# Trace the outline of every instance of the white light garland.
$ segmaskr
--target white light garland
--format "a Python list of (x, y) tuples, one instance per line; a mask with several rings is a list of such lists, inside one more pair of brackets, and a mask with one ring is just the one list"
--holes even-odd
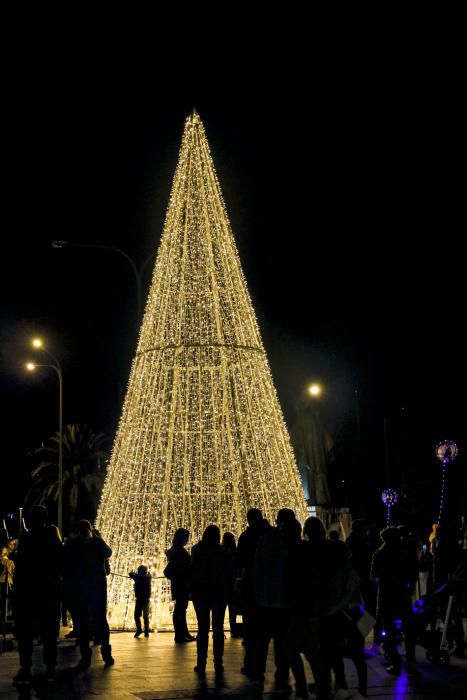
[[(246, 510), (258, 506), (272, 523), (279, 507), (292, 507), (301, 521), (307, 514), (303, 491), (286, 427), (279, 404), (200, 117), (194, 112), (187, 120), (152, 283), (97, 518), (97, 526), (113, 551), (112, 570), (122, 576), (142, 563), (148, 564), (154, 576), (161, 577), (166, 563), (165, 553), (177, 528), (184, 527), (191, 532), (191, 545), (198, 540), (208, 524), (215, 523), (237, 537), (246, 526)], [(134, 628), (132, 583), (119, 576), (109, 577), (109, 620), (112, 628)], [(153, 590), (153, 623), (158, 629), (171, 625), (169, 582), (155, 577)]]

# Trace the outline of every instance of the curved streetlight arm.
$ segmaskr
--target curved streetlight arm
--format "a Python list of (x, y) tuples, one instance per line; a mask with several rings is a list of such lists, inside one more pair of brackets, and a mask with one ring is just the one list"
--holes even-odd
[[(136, 275), (140, 274), (139, 273), (138, 269), (132, 258), (123, 250), (116, 246), (103, 244), (83, 243), (79, 243), (67, 241), (51, 241), (51, 246), (58, 249), (60, 248), (69, 247), (92, 248), (111, 250), (117, 252), (127, 259), (133, 270)], [(147, 263), (149, 259), (143, 264), (143, 268)]]
[(141, 320), (142, 304), (141, 278), (144, 269), (151, 258), (148, 258), (138, 270), (138, 268), (133, 260), (125, 251), (118, 247), (110, 245), (86, 243), (77, 243), (66, 241), (52, 241), (51, 244), (53, 248), (73, 247), (84, 248), (90, 248), (114, 251), (122, 256), (127, 260), (131, 267), (135, 276), (137, 288), (137, 304), (138, 320)]
[(141, 278), (147, 266), (150, 262), (154, 260), (155, 255), (153, 254), (147, 257), (147, 258), (140, 267), (139, 274)]
[(99, 244), (87, 246), (91, 247), (111, 250), (118, 253), (124, 257), (129, 263), (134, 273), (137, 287), (137, 308), (138, 322), (141, 318), (141, 309), (142, 305), (141, 296), (141, 280), (139, 272), (137, 267), (133, 260), (126, 252), (119, 248), (114, 246), (100, 245)]
[(50, 366), (48, 367), (53, 366), (57, 371), (57, 372), (61, 374), (61, 365), (59, 361), (55, 355), (52, 352), (42, 345), (39, 349), (46, 353), (50, 357), (52, 358), (55, 364), (53, 365), (35, 365), (38, 366), (43, 366), (45, 367)]
[(77, 247), (85, 247), (103, 249), (111, 250), (116, 252), (123, 256), (128, 261), (132, 268), (136, 276), (138, 276), (138, 270), (136, 265), (131, 257), (123, 250), (115, 246), (99, 244), (68, 244)]
[(53, 364), (43, 364), (35, 363), (34, 361), (33, 366), (34, 364), (34, 369), (40, 367), (50, 368), (54, 369), (57, 374), (59, 374), (59, 370), (57, 366)]

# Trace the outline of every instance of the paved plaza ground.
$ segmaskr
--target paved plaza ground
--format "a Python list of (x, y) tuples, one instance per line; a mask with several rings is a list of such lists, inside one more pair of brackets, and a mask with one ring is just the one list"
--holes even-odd
[[(175, 645), (171, 633), (156, 633), (147, 638), (134, 639), (132, 632), (111, 633), (111, 642), (116, 665), (104, 670), (98, 647), (94, 649), (92, 667), (85, 672), (76, 672), (73, 668), (79, 660), (78, 650), (71, 639), (60, 642), (57, 679), (51, 687), (40, 683), (41, 659), (41, 647), (35, 648), (35, 662), (38, 679), (31, 690), (18, 692), (12, 685), (12, 677), (18, 670), (18, 651), (7, 652), (0, 656), (0, 700), (19, 698), (36, 698), (120, 700), (167, 700), (171, 699), (225, 697), (253, 697), (244, 678), (240, 673), (243, 656), (241, 639), (231, 639), (227, 631), (224, 662), (225, 672), (223, 682), (216, 685), (212, 664), (212, 656), (208, 661), (208, 673), (204, 683), (200, 683), (193, 669), (196, 662), (196, 644)], [(453, 658), (449, 667), (437, 668), (425, 661), (425, 650), (417, 648), (423, 678), (414, 684), (404, 673), (396, 679), (386, 674), (383, 656), (376, 656), (368, 661), (370, 698), (389, 700), (417, 700), (428, 699), (467, 700), (467, 661)], [(270, 654), (264, 698), (272, 698), (273, 660)], [(348, 679), (355, 699), (359, 697), (356, 691), (356, 676), (351, 662), (347, 660)], [(349, 697), (350, 693), (337, 695), (340, 700)]]

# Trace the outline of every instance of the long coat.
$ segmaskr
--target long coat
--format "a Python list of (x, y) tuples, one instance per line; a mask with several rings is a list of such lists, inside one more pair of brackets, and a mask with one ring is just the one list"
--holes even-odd
[(190, 565), (190, 554), (182, 547), (173, 547), (166, 551), (168, 562), (163, 574), (171, 581), (171, 594), (173, 600), (188, 600), (190, 593), (189, 579)]

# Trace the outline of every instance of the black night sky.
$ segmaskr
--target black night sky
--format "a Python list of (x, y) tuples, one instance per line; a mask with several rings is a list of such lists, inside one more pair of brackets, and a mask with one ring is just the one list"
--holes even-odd
[[(344, 61), (317, 69), (303, 67), (292, 73), (261, 70), (229, 72), (221, 79), (198, 65), (187, 78), (181, 74), (151, 80), (142, 72), (81, 65), (61, 73), (33, 65), (12, 72), (4, 88), (6, 122), (2, 128), (4, 185), (1, 336), (2, 468), (0, 512), (18, 507), (29, 485), (30, 452), (58, 428), (56, 378), (44, 370), (30, 376), (21, 365), (34, 354), (29, 349), (30, 337), (39, 333), (63, 361), (65, 423), (83, 422), (113, 438), (136, 341), (136, 290), (129, 266), (112, 252), (50, 248), (53, 239), (120, 246), (140, 264), (158, 247), (185, 118), (195, 106), (203, 121), (287, 423), (293, 423), (294, 406), (307, 382), (318, 379), (326, 389), (319, 408), (336, 442), (344, 446), (336, 477), (363, 491), (366, 511), (381, 517), (378, 488), (408, 482), (409, 498), (437, 502), (439, 468), (433, 455), (436, 442), (446, 437), (459, 442), (460, 456), (453, 468), (452, 486), (459, 498), (466, 489), (465, 321), (464, 182), (465, 143), (462, 98), (455, 75), (438, 62), (387, 58), (358, 64)], [(354, 388), (359, 390), (363, 448), (359, 465), (345, 458), (345, 446), (355, 427)], [(385, 466), (384, 419), (388, 428), (389, 464)]]

